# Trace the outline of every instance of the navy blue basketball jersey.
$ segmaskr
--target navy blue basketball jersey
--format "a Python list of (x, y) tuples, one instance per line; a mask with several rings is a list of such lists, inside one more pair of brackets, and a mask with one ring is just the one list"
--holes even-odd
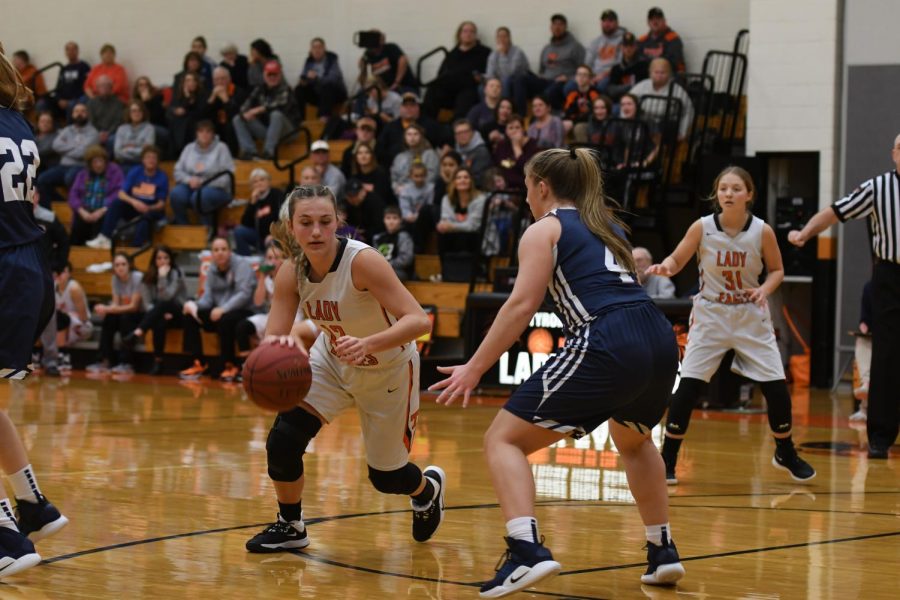
[[(614, 256), (599, 237), (592, 233), (582, 221), (577, 210), (573, 208), (559, 208), (549, 212), (559, 220), (562, 230), (555, 248), (555, 266), (549, 290), (568, 331), (573, 332), (594, 321), (597, 316), (614, 306), (650, 300), (635, 275), (616, 263)], [(624, 239), (624, 232), (618, 232)]]
[(31, 129), (19, 112), (0, 107), (0, 248), (6, 248), (28, 244), (38, 239), (43, 234), (34, 217), (32, 202), (37, 169), (40, 162), (38, 150)]

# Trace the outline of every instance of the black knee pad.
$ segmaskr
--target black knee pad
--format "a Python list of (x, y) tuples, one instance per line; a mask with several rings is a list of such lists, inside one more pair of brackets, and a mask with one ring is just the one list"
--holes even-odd
[(383, 471), (368, 467), (368, 474), (369, 478), (376, 490), (388, 494), (411, 495), (422, 484), (422, 473), (418, 466), (408, 462), (404, 467), (391, 471)]
[(666, 420), (666, 432), (677, 435), (684, 435), (689, 425), (691, 414), (697, 399), (702, 390), (704, 382), (698, 379), (688, 378), (682, 378), (679, 383), (679, 387), (671, 399)]
[(269, 433), (266, 444), (268, 468), (268, 474), (273, 481), (286, 482), (294, 482), (302, 476), (304, 471), (302, 458), (308, 444), (315, 436), (321, 427), (321, 422), (317, 417), (300, 408), (296, 408), (288, 412), (278, 415)]
[(791, 399), (785, 379), (776, 381), (762, 382), (760, 386), (766, 399), (769, 424), (773, 432), (778, 433), (786, 433), (792, 430), (792, 420)]

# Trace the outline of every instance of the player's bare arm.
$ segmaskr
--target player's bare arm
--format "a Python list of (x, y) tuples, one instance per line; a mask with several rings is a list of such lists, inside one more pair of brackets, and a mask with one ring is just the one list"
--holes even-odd
[(436, 402), (450, 404), (456, 395), (463, 395), (463, 406), (467, 406), (470, 393), (477, 385), (482, 375), (514, 342), (522, 333), (532, 317), (543, 301), (554, 267), (552, 250), (561, 232), (559, 221), (554, 218), (544, 218), (528, 228), (522, 238), (519, 247), (519, 271), (511, 295), (501, 308), (486, 337), (470, 360), (463, 365), (454, 367), (438, 367), (439, 371), (451, 376), (431, 386), (429, 390), (443, 390)]
[(752, 292), (750, 297), (753, 302), (761, 306), (765, 304), (766, 298), (774, 292), (780, 285), (784, 278), (784, 271), (782, 258), (774, 231), (768, 224), (763, 226), (762, 239), (762, 254), (763, 260), (766, 266), (767, 275), (765, 281), (756, 289)]
[(302, 348), (306, 348), (300, 338), (290, 335), (293, 327), (300, 300), (297, 288), (296, 272), (292, 259), (289, 264), (285, 261), (284, 268), (279, 269), (275, 277), (275, 287), (270, 311), (266, 326), (266, 337), (263, 341), (269, 343), (275, 341), (290, 345), (296, 344)]
[(646, 273), (668, 277), (672, 277), (682, 270), (697, 252), (703, 235), (702, 224), (700, 220), (696, 220), (689, 228), (684, 237), (673, 252), (660, 263), (649, 267)]

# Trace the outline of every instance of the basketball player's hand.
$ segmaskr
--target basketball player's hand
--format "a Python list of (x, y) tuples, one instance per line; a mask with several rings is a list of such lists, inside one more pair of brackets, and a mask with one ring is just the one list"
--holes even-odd
[(308, 351), (305, 345), (301, 339), (293, 335), (266, 335), (260, 343), (261, 344), (276, 344), (289, 347), (296, 347), (304, 354), (308, 356)]
[(368, 345), (365, 339), (358, 338), (350, 336), (341, 336), (334, 345), (339, 360), (348, 364), (355, 365), (362, 364), (365, 360), (367, 354), (369, 354)]
[(665, 277), (671, 277), (672, 273), (666, 265), (661, 263), (659, 264), (654, 264), (646, 269), (645, 274), (650, 274), (657, 275)]
[(788, 242), (798, 247), (802, 247), (805, 245), (806, 241), (802, 236), (800, 231), (796, 230), (791, 230), (788, 234), (787, 238)]
[(758, 307), (763, 308), (767, 308), (767, 293), (762, 287), (750, 290), (747, 290), (750, 292), (749, 297), (750, 301), (757, 305)]
[(462, 406), (467, 408), (472, 390), (479, 384), (481, 374), (467, 364), (449, 367), (436, 367), (439, 372), (450, 375), (449, 377), (430, 386), (429, 391), (443, 390), (435, 401), (439, 404), (451, 405), (457, 396), (462, 395)]

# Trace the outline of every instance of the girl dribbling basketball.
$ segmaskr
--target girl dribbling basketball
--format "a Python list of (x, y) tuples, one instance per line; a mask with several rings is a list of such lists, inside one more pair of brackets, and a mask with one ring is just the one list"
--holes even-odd
[[(815, 477), (815, 470), (798, 456), (791, 438), (792, 418), (790, 397), (766, 299), (778, 288), (784, 276), (781, 254), (772, 228), (750, 212), (754, 196), (753, 180), (747, 171), (732, 165), (721, 172), (713, 183), (715, 212), (694, 222), (673, 253), (661, 262), (648, 268), (647, 273), (669, 277), (674, 276), (696, 255), (700, 274), (700, 289), (694, 300), (687, 345), (681, 368), (679, 388), (671, 399), (662, 454), (666, 464), (666, 479), (671, 486), (677, 483), (675, 471), (678, 452), (688, 427), (692, 410), (704, 382), (709, 382), (727, 351), (733, 349), (736, 354), (731, 370), (759, 383), (767, 401), (769, 423), (776, 443), (772, 464), (777, 468), (788, 471), (794, 480), (805, 481)], [(767, 272), (765, 281), (758, 281), (764, 266)]]
[(422, 542), (432, 537), (443, 519), (445, 474), (439, 467), (431, 466), (422, 471), (408, 460), (419, 408), (419, 360), (414, 341), (431, 328), (427, 316), (382, 255), (362, 242), (335, 237), (339, 223), (334, 195), (327, 186), (298, 186), (286, 200), (287, 213), (273, 228), (273, 233), (288, 255), (277, 275), (264, 343), (296, 344), (304, 348), (297, 331), (292, 331), (298, 308), (327, 335), (320, 335), (309, 351), (313, 383), (300, 407), (278, 414), (267, 438), (268, 471), (276, 491), (280, 511), (276, 521), (245, 544), (249, 552), (275, 552), (307, 547), (309, 542), (300, 507), (304, 484), (303, 453), (321, 427), (355, 404), (360, 416), (370, 481), (380, 492), (411, 496), (414, 540)]

